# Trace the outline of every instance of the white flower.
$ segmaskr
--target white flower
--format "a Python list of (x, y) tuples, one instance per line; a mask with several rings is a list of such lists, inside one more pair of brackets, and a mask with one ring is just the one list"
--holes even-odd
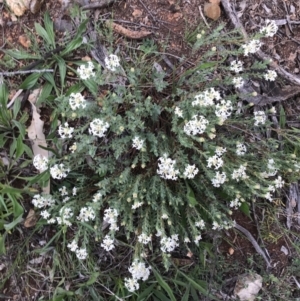
[(236, 88), (240, 88), (244, 85), (244, 81), (242, 77), (234, 77), (232, 80), (232, 82), (235, 87)]
[(161, 217), (163, 219), (168, 219), (169, 218), (167, 214), (164, 213)]
[(221, 156), (228, 151), (226, 150), (228, 149), (221, 147), (218, 146), (215, 151), (215, 152), (217, 156)]
[(104, 211), (104, 221), (110, 224), (110, 230), (113, 231), (118, 231), (119, 229), (119, 227), (117, 225), (117, 219), (118, 215), (119, 215), (117, 210), (115, 209), (109, 208)]
[(75, 187), (73, 187), (72, 191), (72, 195), (75, 196), (77, 195), (77, 188)]
[(52, 218), (46, 221), (48, 222), (46, 223), (50, 224), (54, 224), (56, 222), (55, 218)]
[(141, 139), (137, 136), (135, 137), (134, 137), (132, 146), (138, 150), (142, 149), (144, 142), (145, 141)]
[(172, 252), (175, 248), (179, 246), (178, 241), (178, 235), (176, 234), (169, 237), (163, 237), (160, 242), (161, 246), (161, 251), (165, 253), (168, 252)]
[(208, 158), (207, 162), (207, 164), (208, 162), (207, 167), (211, 168), (212, 167), (216, 168), (214, 169), (216, 170), (223, 166), (224, 161), (222, 161), (224, 160), (216, 155), (213, 156)]
[(68, 197), (66, 197), (63, 199), (63, 203), (65, 203), (69, 201), (70, 199), (71, 198), (67, 196)]
[(195, 165), (188, 165), (185, 167), (184, 176), (189, 179), (193, 179), (197, 174), (199, 172), (198, 167), (197, 169)]
[(267, 192), (264, 196), (264, 198), (265, 198), (271, 202), (273, 201), (273, 198), (271, 192)]
[(81, 65), (77, 68), (77, 72), (82, 80), (86, 80), (90, 78), (91, 77), (95, 76), (95, 73), (93, 72), (94, 66), (92, 62), (90, 61), (88, 61), (86, 65)]
[(86, 249), (84, 248), (80, 248), (82, 249), (78, 249), (74, 252), (76, 252), (76, 255), (78, 259), (82, 260), (86, 259), (87, 255), (88, 255)]
[(72, 251), (73, 252), (74, 252), (78, 249), (78, 245), (76, 241), (77, 240), (74, 240), (66, 246)]
[(260, 124), (265, 124), (265, 123), (267, 119), (266, 115), (264, 111), (258, 111), (254, 112), (254, 118), (255, 122), (254, 125), (257, 126)]
[(205, 224), (204, 220), (200, 219), (202, 220), (197, 221), (195, 224), (195, 226), (201, 229), (204, 229), (205, 228)]
[(129, 269), (128, 269), (129, 271), (132, 275), (133, 279), (145, 281), (149, 278), (150, 272), (150, 267), (147, 268), (144, 262), (140, 262), (139, 260), (134, 260), (134, 261)]
[(134, 210), (142, 206), (143, 204), (143, 202), (135, 202), (132, 206), (131, 208)]
[(133, 278), (125, 278), (125, 285), (129, 292), (133, 292), (139, 289), (139, 284), (137, 280)]
[(48, 166), (49, 160), (45, 157), (39, 154), (35, 156), (33, 160), (33, 164), (35, 168), (39, 170), (41, 172), (42, 172), (48, 169)]
[(64, 128), (61, 124), (59, 127), (58, 132), (62, 139), (63, 138), (72, 138), (72, 135), (74, 131), (74, 128), (73, 127), (69, 127), (69, 125), (66, 121), (64, 124)]
[(67, 192), (66, 186), (61, 186), (63, 187), (59, 188), (59, 190), (61, 194), (61, 196), (68, 195), (68, 190)]
[(243, 71), (243, 67), (242, 66), (243, 64), (244, 63), (238, 60), (235, 60), (231, 62), (230, 70), (236, 72), (234, 73), (238, 73), (242, 71)]
[(275, 81), (275, 80), (277, 76), (277, 75), (276, 71), (272, 70), (268, 70), (266, 74), (264, 74), (265, 81), (266, 80), (271, 81)]
[(226, 176), (225, 172), (219, 173), (221, 172), (217, 172), (214, 178), (211, 180), (214, 187), (220, 187), (220, 185), (224, 184), (224, 183), (226, 180)]
[(55, 204), (55, 200), (53, 199), (51, 195), (44, 195), (42, 196), (38, 194), (33, 197), (32, 203), (35, 207), (40, 208), (50, 207)]
[(74, 153), (77, 149), (77, 144), (75, 141), (72, 146), (69, 147), (69, 150), (72, 152), (70, 153)]
[(72, 110), (74, 110), (82, 108), (82, 109), (86, 107), (86, 101), (83, 96), (79, 93), (71, 93), (69, 99), (69, 104)]
[(94, 119), (90, 124), (90, 126), (89, 133), (99, 137), (104, 137), (104, 133), (106, 132), (109, 127), (109, 125), (108, 123), (103, 121), (100, 119)]
[(196, 136), (195, 135), (204, 133), (205, 130), (209, 122), (204, 116), (198, 115), (194, 115), (191, 120), (187, 123), (186, 123), (184, 127), (184, 131), (187, 135), (191, 136), (192, 135)]
[(279, 175), (278, 178), (274, 180), (275, 187), (278, 188), (283, 188), (283, 187), (285, 183), (282, 179), (281, 175), (280, 177)]
[(116, 55), (112, 54), (111, 54), (107, 57), (105, 57), (105, 64), (108, 70), (109, 69), (111, 71), (116, 71), (116, 70), (120, 65), (120, 61), (119, 59)]
[(81, 221), (88, 222), (90, 220), (94, 220), (95, 218), (95, 214), (94, 210), (90, 207), (85, 207), (81, 208), (79, 216), (76, 218)]
[(249, 53), (255, 53), (259, 50), (261, 46), (261, 42), (258, 40), (251, 40), (250, 42), (244, 45), (242, 45), (242, 48), (244, 48), (244, 55), (247, 56), (248, 56)]
[(195, 100), (192, 102), (192, 106), (202, 106), (206, 107), (209, 106), (213, 106), (214, 104), (213, 100), (220, 100), (221, 98), (220, 93), (213, 88), (210, 88), (195, 96)]
[(151, 242), (151, 235), (147, 236), (145, 233), (141, 233), (138, 237), (138, 241), (143, 244), (149, 244), (147, 243)]
[(176, 107), (174, 112), (176, 116), (177, 115), (179, 117), (183, 117), (183, 111), (178, 107)]
[(194, 239), (195, 244), (198, 245), (200, 240), (202, 239), (202, 236), (201, 235), (197, 235)]
[(245, 144), (241, 143), (237, 143), (236, 147), (237, 149), (236, 148), (236, 153), (238, 156), (242, 156), (245, 155), (245, 154), (247, 150), (247, 146), (246, 148)]
[(103, 247), (106, 251), (110, 251), (115, 248), (114, 243), (114, 239), (113, 239), (108, 235), (107, 234), (104, 238), (102, 244), (101, 242), (101, 247)]
[(61, 217), (57, 217), (57, 220), (58, 224), (64, 224), (68, 226), (72, 225), (71, 224), (69, 220), (73, 215), (73, 212), (71, 208), (67, 207), (62, 207), (59, 212), (60, 216)]
[(65, 168), (64, 164), (57, 164), (50, 168), (50, 173), (53, 179), (61, 179), (67, 177), (68, 173), (70, 170), (66, 168)]
[(102, 196), (103, 195), (99, 192), (95, 193), (97, 194), (94, 194), (93, 198), (93, 202), (95, 203), (101, 200)]
[(248, 177), (245, 172), (246, 171), (246, 167), (243, 165), (239, 165), (241, 166), (237, 169), (234, 169), (231, 177), (233, 178), (231, 179), (235, 179), (238, 183), (240, 179), (247, 179)]
[(50, 213), (46, 210), (43, 210), (40, 214), (44, 219), (48, 219), (50, 217)]
[(239, 198), (238, 197), (236, 198), (232, 201), (231, 201), (229, 206), (232, 208), (237, 209), (240, 207), (241, 203)]
[(185, 237), (184, 240), (185, 243), (190, 243), (191, 242), (189, 238), (190, 237)]
[(173, 160), (169, 158), (168, 159), (166, 154), (164, 154), (164, 156), (159, 158), (158, 161), (161, 161), (158, 164), (159, 169), (157, 169), (157, 173), (163, 178), (166, 179), (177, 180), (177, 174), (179, 174), (179, 170), (175, 170), (174, 167), (175, 163), (176, 165), (176, 160)]
[(266, 26), (260, 29), (260, 33), (265, 35), (267, 37), (273, 37), (276, 33), (278, 29), (278, 26), (277, 26), (275, 21), (273, 20), (266, 19)]

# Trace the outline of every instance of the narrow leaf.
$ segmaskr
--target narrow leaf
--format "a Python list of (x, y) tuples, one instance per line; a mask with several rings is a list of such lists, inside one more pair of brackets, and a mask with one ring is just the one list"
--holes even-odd
[(43, 73), (34, 73), (30, 75), (23, 81), (24, 82), (20, 85), (20, 89), (27, 90), (31, 89), (36, 83), (42, 74)]
[(170, 287), (163, 279), (159, 273), (152, 267), (152, 270), (154, 274), (156, 279), (161, 287), (166, 291), (172, 301), (176, 301), (176, 299), (173, 293), (171, 288)]

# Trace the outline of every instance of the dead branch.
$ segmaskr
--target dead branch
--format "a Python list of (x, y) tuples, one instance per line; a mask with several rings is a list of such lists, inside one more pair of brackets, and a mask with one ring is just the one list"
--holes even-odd
[[(300, 77), (291, 74), (284, 69), (271, 59), (270, 57), (260, 50), (256, 53), (256, 55), (259, 59), (264, 60), (272, 61), (269, 65), (274, 69), (276, 70), (279, 75), (291, 83), (295, 85), (300, 85)], [(230, 0), (222, 0), (223, 7), (226, 12), (231, 20), (234, 26), (239, 29), (242, 33), (245, 39), (247, 40), (249, 39), (247, 34), (236, 13), (232, 7), (229, 1)], [(298, 93), (298, 92), (294, 94), (294, 95)]]
[(52, 69), (39, 69), (37, 70), (29, 70), (8, 72), (0, 72), (0, 76), (13, 76), (19, 74), (23, 74), (36, 73), (53, 72), (55, 71)]
[(82, 10), (97, 9), (95, 8), (99, 9), (100, 7), (100, 9), (108, 6), (114, 2), (116, 1), (114, 0), (100, 0), (102, 1), (95, 2), (82, 6)]
[(152, 32), (146, 31), (134, 31), (127, 29), (120, 25), (113, 22), (107, 21), (106, 23), (108, 27), (112, 27), (114, 31), (129, 38), (134, 39), (141, 39), (146, 37), (152, 34)]

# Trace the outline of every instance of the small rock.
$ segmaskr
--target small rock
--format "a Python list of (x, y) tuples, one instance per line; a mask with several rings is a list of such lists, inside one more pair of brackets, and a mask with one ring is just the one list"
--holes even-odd
[(137, 18), (142, 16), (143, 12), (141, 10), (135, 9), (134, 10), (132, 14), (134, 17), (138, 17)]
[(18, 0), (6, 0), (6, 3), (12, 12), (17, 16), (22, 16), (29, 7), (30, 3), (30, 0), (24, 0), (22, 1)]
[(251, 274), (245, 274), (238, 276), (238, 279), (235, 286), (234, 293), (235, 296), (238, 296), (240, 301), (254, 301), (256, 297), (256, 296), (262, 287), (262, 277), (259, 275), (255, 273)]
[(20, 44), (25, 48), (29, 48), (31, 46), (31, 42), (27, 36), (26, 35), (22, 35), (18, 37), (20, 38), (18, 39)]
[(215, 20), (215, 21), (220, 18), (221, 14), (220, 4), (220, 0), (210, 0), (210, 3), (205, 3), (204, 8), (204, 14), (211, 19)]

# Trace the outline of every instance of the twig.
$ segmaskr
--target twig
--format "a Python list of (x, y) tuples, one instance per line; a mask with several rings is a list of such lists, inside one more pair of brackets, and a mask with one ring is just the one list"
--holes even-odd
[[(110, 21), (117, 22), (128, 24), (132, 24), (137, 26), (149, 28), (154, 29), (159, 29), (159, 27), (151, 26), (146, 25), (141, 23), (140, 24), (138, 23), (133, 22), (124, 20), (115, 19), (114, 21), (114, 19)], [(101, 20), (105, 20), (106, 21), (105, 19), (101, 19)]]
[[(298, 76), (293, 75), (277, 64), (276, 62), (272, 61), (271, 57), (270, 57), (260, 50), (256, 52), (256, 56), (260, 59), (262, 60), (266, 60), (270, 61), (269, 65), (274, 69), (276, 70), (279, 75), (291, 83), (292, 83), (296, 85), (300, 85), (300, 77)], [(236, 14), (233, 10), (230, 3), (229, 4), (229, 0), (222, 0), (223, 7), (226, 12), (231, 20), (233, 24), (236, 28), (240, 29), (245, 39), (247, 40), (249, 39), (247, 34), (239, 19)]]
[(204, 15), (203, 14), (201, 6), (198, 6), (199, 11), (201, 16), (204, 21), (204, 22), (209, 29), (210, 29), (210, 27)]
[(23, 91), (23, 89), (19, 89), (11, 100), (7, 105), (7, 109), (8, 109), (12, 106), (14, 102), (17, 98)]
[(112, 3), (116, 1), (117, 0), (101, 0), (101, 1), (90, 3), (92, 4), (89, 4), (82, 6), (82, 10), (86, 10), (98, 8), (103, 8), (108, 6)]
[(0, 76), (11, 76), (19, 74), (23, 74), (36, 73), (53, 72), (55, 71), (52, 69), (37, 69), (39, 70), (34, 69), (32, 70), (17, 71), (9, 72), (0, 72)]
[(153, 15), (145, 5), (142, 0), (139, 0), (139, 1), (146, 10), (150, 15), (154, 21), (155, 22), (157, 22), (156, 16), (155, 18)]
[(255, 249), (263, 258), (267, 264), (267, 268), (271, 268), (272, 267), (269, 260), (264, 252), (258, 244), (252, 235), (248, 230), (241, 226), (236, 223), (235, 222), (234, 227), (245, 235), (249, 240), (252, 244)]

